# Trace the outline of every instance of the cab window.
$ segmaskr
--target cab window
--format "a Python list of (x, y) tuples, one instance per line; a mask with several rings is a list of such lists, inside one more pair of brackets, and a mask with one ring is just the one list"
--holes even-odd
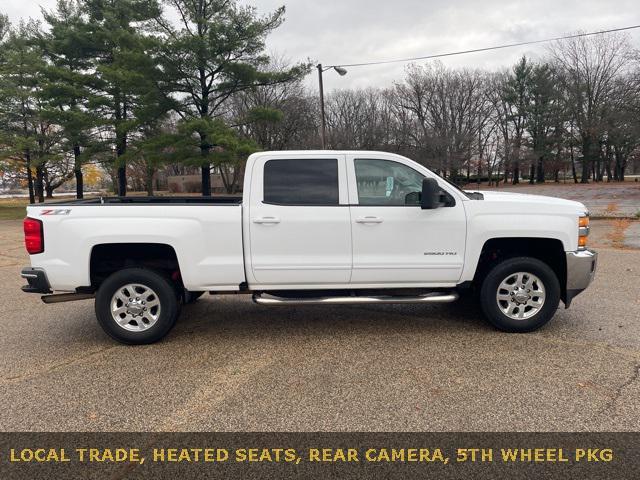
[(266, 161), (264, 168), (264, 203), (287, 205), (331, 206), (339, 204), (338, 168), (338, 159), (278, 159)]
[(420, 195), (424, 176), (409, 166), (391, 160), (371, 159), (355, 159), (355, 170), (359, 205), (380, 206), (413, 206), (420, 205)]

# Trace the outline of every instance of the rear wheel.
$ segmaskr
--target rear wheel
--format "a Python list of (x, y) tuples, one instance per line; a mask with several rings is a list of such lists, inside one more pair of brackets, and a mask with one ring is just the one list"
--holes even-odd
[(95, 306), (96, 315), (99, 323), (106, 333), (120, 342), (128, 344), (146, 344), (156, 342), (165, 336), (175, 324), (179, 311), (179, 305), (174, 286), (169, 279), (160, 273), (151, 270), (140, 268), (129, 268), (117, 272), (108, 277), (101, 285), (96, 295)]
[(557, 277), (551, 268), (543, 262), (534, 258), (526, 257), (518, 257), (505, 260), (491, 269), (483, 281), (480, 295), (482, 309), (489, 322), (502, 331), (521, 333), (533, 331), (543, 326), (552, 318), (556, 311), (560, 300), (560, 287)]

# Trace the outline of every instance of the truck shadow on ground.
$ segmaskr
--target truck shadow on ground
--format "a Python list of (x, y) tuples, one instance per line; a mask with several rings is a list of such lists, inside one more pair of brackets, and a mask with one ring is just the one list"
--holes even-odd
[[(460, 335), (471, 336), (480, 334), (479, 338), (499, 334), (483, 317), (478, 302), (472, 297), (463, 297), (458, 301), (450, 304), (428, 305), (390, 305), (326, 306), (322, 305), (271, 307), (266, 307), (253, 304), (248, 296), (211, 297), (205, 296), (192, 305), (184, 305), (176, 326), (167, 337), (156, 345), (174, 345), (203, 340), (209, 344), (216, 344), (234, 338), (249, 340), (267, 337), (271, 340), (286, 342), (289, 338), (313, 337), (319, 340), (368, 334), (377, 335), (401, 335), (410, 334), (434, 338)], [(51, 305), (48, 316), (42, 319), (44, 323), (53, 323), (57, 329), (62, 329), (64, 334), (39, 339), (49, 347), (65, 349), (71, 341), (76, 347), (95, 346), (107, 347), (120, 345), (104, 333), (95, 319), (92, 305), (88, 300), (71, 304)], [(561, 306), (555, 319), (542, 330), (554, 329), (553, 324), (561, 322), (557, 317), (564, 311)]]
[(221, 332), (228, 334), (234, 333), (243, 336), (264, 335), (267, 331), (271, 335), (312, 334), (319, 336), (331, 336), (366, 331), (391, 334), (411, 330), (419, 330), (423, 333), (433, 333), (444, 330), (455, 331), (493, 331), (492, 327), (488, 325), (480, 313), (478, 304), (472, 299), (464, 298), (452, 304), (434, 305), (401, 305), (311, 306), (266, 307), (255, 305), (247, 298), (218, 299), (204, 297), (197, 304), (184, 306), (179, 321), (170, 336), (173, 341), (192, 334), (214, 335)]

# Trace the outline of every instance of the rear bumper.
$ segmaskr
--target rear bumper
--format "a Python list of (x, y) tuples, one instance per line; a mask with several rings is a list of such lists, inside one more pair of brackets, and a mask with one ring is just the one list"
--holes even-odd
[(566, 252), (567, 277), (566, 288), (566, 296), (565, 305), (568, 309), (573, 298), (587, 288), (594, 278), (597, 265), (598, 253), (590, 250), (582, 250), (573, 252)]
[(45, 294), (52, 293), (50, 285), (45, 272), (43, 269), (28, 267), (24, 267), (21, 272), (21, 277), (27, 280), (28, 284), (21, 287), (24, 292)]

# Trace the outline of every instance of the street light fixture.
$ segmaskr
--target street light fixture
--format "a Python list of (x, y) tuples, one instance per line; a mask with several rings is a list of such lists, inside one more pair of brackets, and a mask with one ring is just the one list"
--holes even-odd
[(321, 145), (323, 150), (326, 149), (327, 140), (326, 137), (326, 128), (325, 109), (324, 102), (323, 79), (323, 72), (332, 68), (341, 76), (347, 75), (347, 71), (345, 68), (338, 66), (329, 66), (324, 68), (322, 64), (318, 64), (317, 66), (319, 78), (319, 92), (320, 98), (321, 120)]

